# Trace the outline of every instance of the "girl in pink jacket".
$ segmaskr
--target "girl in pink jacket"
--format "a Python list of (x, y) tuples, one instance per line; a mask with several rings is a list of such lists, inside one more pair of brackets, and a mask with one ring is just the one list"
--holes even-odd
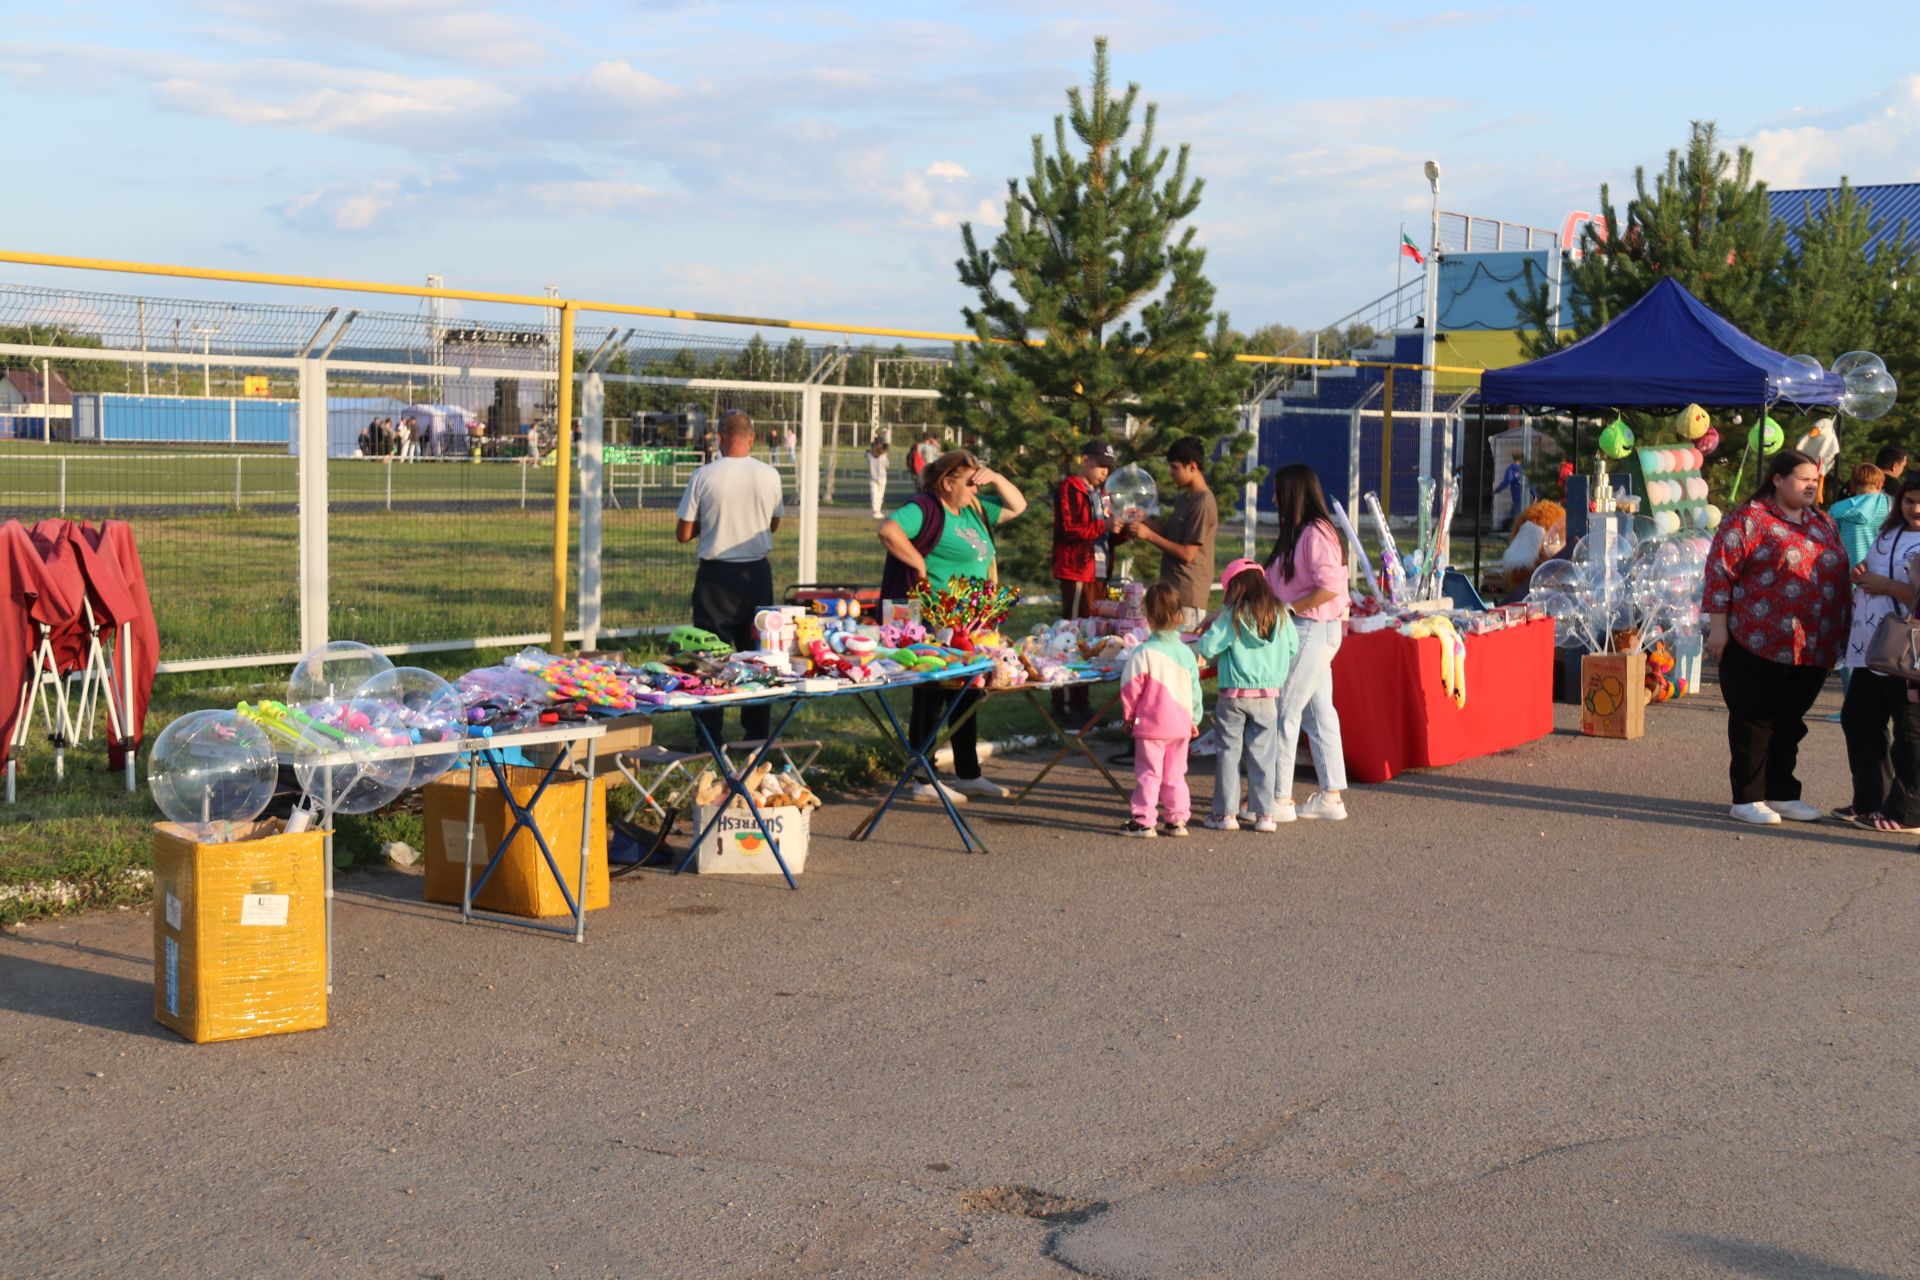
[[(1186, 778), (1189, 741), (1197, 735), (1202, 713), (1202, 693), (1197, 661), (1180, 637), (1181, 600), (1175, 588), (1165, 583), (1152, 585), (1144, 597), (1144, 611), (1154, 634), (1131, 652), (1121, 672), (1122, 713), (1135, 739), (1136, 787), (1132, 796), (1132, 817), (1120, 828), (1123, 835), (1142, 838), (1187, 836), (1191, 804)], [(1166, 820), (1155, 832), (1156, 801)]]

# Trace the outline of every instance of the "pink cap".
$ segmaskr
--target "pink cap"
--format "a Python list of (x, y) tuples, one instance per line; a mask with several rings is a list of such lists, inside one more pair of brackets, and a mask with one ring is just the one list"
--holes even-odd
[(1236, 559), (1229, 564), (1223, 572), (1220, 580), (1222, 588), (1226, 589), (1231, 580), (1244, 571), (1252, 570), (1264, 573), (1264, 567), (1257, 561), (1243, 557)]

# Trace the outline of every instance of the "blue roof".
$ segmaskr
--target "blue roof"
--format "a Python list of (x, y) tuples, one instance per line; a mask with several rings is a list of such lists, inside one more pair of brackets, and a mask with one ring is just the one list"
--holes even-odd
[[(1891, 237), (1906, 220), (1908, 240), (1920, 238), (1920, 183), (1857, 186), (1853, 188), (1864, 205), (1870, 206), (1870, 215), (1882, 225), (1866, 247), (1867, 257), (1872, 258), (1882, 243)], [(1767, 192), (1773, 214), (1787, 224), (1789, 241), (1797, 251), (1799, 244), (1797, 231), (1825, 208), (1828, 198), (1838, 194), (1838, 188), (1818, 189), (1772, 190)]]
[(1826, 372), (1810, 378), (1807, 369), (1741, 332), (1670, 277), (1663, 277), (1641, 298), (1605, 326), (1568, 347), (1531, 362), (1483, 374), (1481, 388), (1482, 403), (1551, 406), (1568, 409), (1610, 407), (1755, 406), (1782, 400), (1804, 405), (1834, 405), (1845, 388), (1844, 379)]

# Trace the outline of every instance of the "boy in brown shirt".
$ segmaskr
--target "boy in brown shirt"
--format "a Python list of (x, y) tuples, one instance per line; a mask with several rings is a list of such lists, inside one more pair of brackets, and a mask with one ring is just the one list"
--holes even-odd
[(1204, 477), (1205, 447), (1201, 440), (1189, 436), (1176, 442), (1167, 453), (1170, 475), (1178, 491), (1172, 512), (1156, 521), (1124, 523), (1116, 527), (1116, 536), (1134, 536), (1162, 550), (1162, 563), (1158, 581), (1172, 586), (1180, 596), (1181, 614), (1178, 625), (1183, 632), (1197, 632), (1207, 613), (1215, 570), (1216, 539), (1219, 521), (1217, 502)]

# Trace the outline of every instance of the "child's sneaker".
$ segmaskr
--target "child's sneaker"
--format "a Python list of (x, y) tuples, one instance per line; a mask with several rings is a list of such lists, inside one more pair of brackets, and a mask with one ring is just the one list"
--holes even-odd
[(1238, 831), (1241, 825), (1238, 819), (1232, 815), (1211, 816), (1204, 820), (1203, 825), (1208, 829), (1220, 831)]
[(1348, 816), (1343, 800), (1324, 791), (1317, 791), (1299, 808), (1298, 816), (1307, 819), (1318, 819), (1336, 821), (1345, 820)]
[(1142, 838), (1156, 838), (1157, 832), (1153, 826), (1143, 823), (1136, 819), (1130, 819), (1119, 828), (1119, 834), (1127, 837)]
[(1273, 817), (1263, 816), (1254, 823), (1253, 830), (1262, 833), (1272, 833), (1277, 831), (1278, 823)]
[(1185, 838), (1189, 836), (1189, 830), (1187, 824), (1183, 822), (1176, 822), (1164, 821), (1158, 826), (1158, 831), (1161, 836), (1172, 838)]

